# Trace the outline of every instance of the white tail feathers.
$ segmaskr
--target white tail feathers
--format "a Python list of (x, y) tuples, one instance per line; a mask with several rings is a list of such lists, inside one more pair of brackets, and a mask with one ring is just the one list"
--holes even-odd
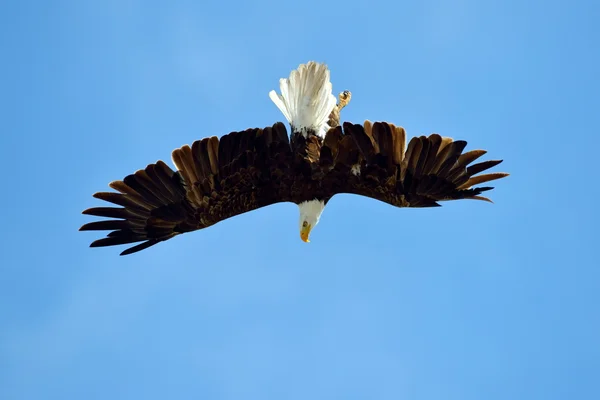
[(332, 85), (330, 81), (330, 72), (326, 65), (312, 61), (305, 64), (301, 64), (296, 70), (292, 71), (288, 79), (282, 78), (280, 82), (281, 96), (273, 90), (268, 94), (271, 99), (284, 115), (294, 131), (301, 132), (305, 137), (310, 130), (322, 138), (329, 128), (327, 123), (331, 112), (336, 105), (336, 99), (332, 92)]

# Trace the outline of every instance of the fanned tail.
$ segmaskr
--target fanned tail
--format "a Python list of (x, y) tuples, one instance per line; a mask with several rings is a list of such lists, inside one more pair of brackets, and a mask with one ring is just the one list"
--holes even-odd
[(269, 93), (270, 98), (280, 110), (290, 124), (293, 132), (299, 132), (306, 136), (311, 133), (323, 138), (329, 128), (328, 124), (329, 116), (336, 105), (336, 99), (332, 92), (332, 85), (330, 81), (330, 72), (326, 65), (312, 61), (305, 64), (301, 64), (296, 70), (292, 71), (289, 77), (280, 79), (281, 96), (273, 90)]

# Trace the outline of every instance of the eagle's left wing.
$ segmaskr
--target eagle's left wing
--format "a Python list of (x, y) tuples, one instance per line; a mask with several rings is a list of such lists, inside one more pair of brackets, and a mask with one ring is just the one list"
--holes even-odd
[(219, 138), (215, 137), (202, 139), (173, 151), (172, 157), (178, 171), (173, 171), (162, 160), (109, 185), (118, 192), (99, 192), (93, 196), (121, 207), (96, 207), (85, 210), (83, 214), (105, 217), (112, 219), (87, 223), (80, 230), (111, 231), (106, 237), (93, 242), (90, 247), (100, 247), (143, 242), (123, 251), (121, 255), (131, 254), (172, 238), (180, 234), (208, 227), (228, 218), (278, 202), (290, 201), (289, 191), (292, 183), (287, 179), (293, 158), (285, 125), (279, 122), (263, 129), (256, 128), (238, 132), (232, 132)]

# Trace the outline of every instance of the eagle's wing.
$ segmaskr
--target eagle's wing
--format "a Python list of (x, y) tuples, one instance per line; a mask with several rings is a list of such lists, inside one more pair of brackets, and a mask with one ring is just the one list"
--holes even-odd
[(204, 228), (230, 217), (278, 202), (289, 201), (290, 182), (286, 180), (292, 159), (287, 131), (283, 123), (277, 123), (271, 127), (250, 129), (225, 135), (219, 139), (215, 137), (207, 138), (194, 142), (191, 147), (187, 145), (173, 151), (172, 158), (178, 170), (173, 172), (162, 160), (126, 177), (121, 181), (110, 182), (110, 187), (118, 192), (99, 192), (93, 196), (122, 207), (98, 207), (85, 210), (83, 214), (112, 218), (117, 218), (84, 224), (79, 230), (110, 230), (108, 237), (94, 241), (90, 247), (98, 247), (143, 242), (124, 251), (120, 255), (130, 254), (144, 249), (182, 233)]
[(502, 160), (493, 160), (472, 164), (477, 159), (487, 152), (483, 150), (474, 150), (463, 152), (467, 143), (461, 140), (454, 140), (435, 134), (428, 136), (413, 137), (407, 145), (404, 129), (385, 122), (372, 123), (367, 120), (364, 125), (346, 123), (328, 132), (321, 150), (321, 166), (331, 168), (324, 178), (336, 186), (336, 193), (352, 193), (367, 196), (400, 207), (428, 207), (439, 206), (439, 201), (463, 199), (491, 200), (479, 194), (493, 188), (476, 186), (476, 185), (504, 177), (509, 174), (499, 172), (476, 175), (502, 162)]

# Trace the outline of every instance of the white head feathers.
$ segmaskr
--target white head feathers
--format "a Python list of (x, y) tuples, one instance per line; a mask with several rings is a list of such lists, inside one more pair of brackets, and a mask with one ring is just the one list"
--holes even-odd
[(305, 221), (310, 225), (311, 229), (318, 223), (325, 206), (325, 202), (321, 200), (315, 199), (309, 201), (305, 201), (299, 204), (298, 203), (300, 214), (300, 219), (299, 221), (301, 230)]

